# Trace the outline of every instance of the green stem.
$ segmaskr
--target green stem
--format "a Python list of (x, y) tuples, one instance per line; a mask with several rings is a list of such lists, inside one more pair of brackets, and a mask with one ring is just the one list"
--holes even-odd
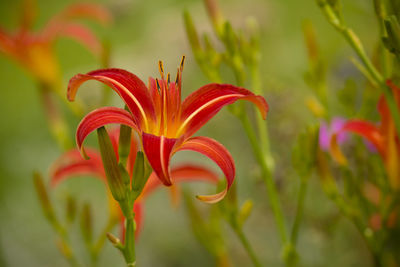
[[(274, 165), (270, 150), (269, 138), (268, 127), (267, 121), (263, 119), (261, 115), (256, 110), (256, 120), (258, 132), (258, 137), (261, 144), (262, 151), (266, 162), (269, 169), (271, 172), (273, 169), (273, 165)], [(262, 95), (262, 84), (259, 71), (258, 65), (254, 64), (250, 66), (252, 86), (253, 92), (258, 95)]]
[(256, 255), (247, 238), (243, 232), (242, 228), (239, 226), (233, 226), (233, 228), (243, 246), (250, 257), (255, 267), (260, 267), (262, 266), (259, 261)]
[(271, 206), (279, 232), (281, 240), (284, 244), (288, 241), (287, 236), (284, 218), (278, 197), (276, 186), (273, 180), (269, 169), (263, 153), (260, 146), (258, 139), (250, 122), (246, 114), (243, 112), (239, 117), (239, 118), (248, 137), (255, 156), (261, 168), (262, 174), (262, 179), (264, 180), (266, 187), (270, 204)]
[(124, 255), (127, 265), (127, 267), (132, 267), (136, 266), (135, 249), (135, 242), (134, 238), (135, 226), (134, 218), (133, 216), (131, 217), (126, 219), (126, 225), (125, 240)]
[(304, 205), (307, 188), (308, 183), (308, 179), (301, 179), (301, 181), (299, 193), (297, 201), (297, 209), (293, 226), (291, 233), (291, 243), (295, 246), (297, 242), (299, 229), (303, 214), (304, 210)]

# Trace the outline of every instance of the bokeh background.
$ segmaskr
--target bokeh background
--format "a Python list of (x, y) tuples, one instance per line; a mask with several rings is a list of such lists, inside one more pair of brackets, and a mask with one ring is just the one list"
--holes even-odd
[[(243, 27), (247, 17), (254, 17), (261, 24), (262, 76), (266, 98), (271, 108), (268, 119), (273, 153), (276, 164), (276, 176), (285, 213), (290, 223), (294, 215), (296, 194), (300, 181), (291, 165), (291, 150), (297, 134), (309, 123), (315, 120), (305, 106), (304, 99), (311, 93), (302, 77), (309, 66), (301, 26), (304, 19), (310, 19), (315, 26), (322, 56), (328, 69), (329, 93), (331, 97), (344, 87), (344, 82), (349, 76), (357, 79), (360, 75), (348, 59), (352, 52), (342, 39), (325, 20), (314, 1), (282, 0), (221, 0), (220, 5), (224, 14), (237, 29)], [(61, 153), (48, 131), (35, 82), (23, 69), (4, 55), (0, 55), (0, 236), (0, 266), (68, 266), (55, 245), (55, 233), (44, 218), (33, 188), (32, 171), (37, 170), (46, 174), (50, 165)], [(209, 82), (201, 72), (192, 55), (184, 30), (182, 13), (186, 9), (190, 12), (199, 31), (211, 33), (212, 28), (201, 0), (155, 0), (151, 1), (116, 0), (100, 2), (112, 10), (115, 22), (107, 28), (91, 25), (101, 38), (109, 40), (111, 47), (111, 66), (127, 69), (145, 80), (150, 76), (158, 76), (157, 60), (163, 60), (165, 69), (174, 75), (182, 54), (187, 56), (183, 81), (184, 95)], [(298, 248), (301, 256), (301, 266), (370, 266), (371, 259), (358, 232), (346, 219), (341, 217), (338, 210), (323, 194), (317, 177), (312, 177), (306, 201), (304, 219), (301, 226)], [(252, 156), (248, 141), (236, 118), (224, 109), (197, 134), (212, 137), (224, 144), (231, 152), (237, 164), (237, 176), (240, 203), (249, 198), (255, 202), (254, 211), (245, 226), (245, 230), (258, 255), (267, 266), (280, 266), (280, 243), (263, 184), (258, 177), (258, 168)], [(163, 188), (149, 198), (145, 206), (144, 227), (137, 243), (138, 266), (213, 266), (214, 260), (193, 236), (183, 204), (174, 207), (170, 203), (167, 190)], [(107, 203), (103, 184), (94, 179), (71, 179), (52, 192), (52, 199), (57, 204), (57, 211), (62, 214), (67, 194), (73, 194), (80, 203), (90, 202), (94, 207), (95, 230), (99, 230), (106, 220)], [(75, 74), (89, 71), (101, 67), (98, 59), (76, 42), (62, 38), (55, 47), (63, 70), (64, 85)], [(375, 44), (377, 35), (371, 1), (354, 0), (345, 2), (345, 18), (366, 44)], [(2, 0), (0, 4), (0, 27), (11, 31), (17, 27), (21, 5), (20, 1)], [(235, 266), (251, 266), (248, 256), (227, 224), (223, 224), (231, 260)], [(38, 0), (39, 15), (35, 27), (40, 28), (50, 16), (74, 1)], [(122, 256), (110, 244), (106, 244), (98, 266), (123, 266)], [(89, 83), (79, 94), (89, 102), (95, 102), (90, 97), (98, 97), (99, 84)], [(179, 162), (190, 157), (214, 168), (213, 164), (199, 155), (181, 153), (172, 162)], [(212, 192), (213, 188), (197, 184), (183, 186), (191, 191), (193, 196), (198, 193)], [(80, 254), (84, 254), (77, 223), (73, 242)], [(70, 114), (70, 125), (77, 125), (78, 121)], [(201, 203), (196, 203), (206, 213), (209, 207)], [(227, 81), (234, 83), (232, 75), (226, 73)], [(119, 99), (115, 97), (112, 103), (121, 106)], [(95, 146), (95, 135), (88, 141)], [(343, 113), (339, 105), (334, 114)], [(357, 89), (360, 93), (363, 85), (359, 83)]]

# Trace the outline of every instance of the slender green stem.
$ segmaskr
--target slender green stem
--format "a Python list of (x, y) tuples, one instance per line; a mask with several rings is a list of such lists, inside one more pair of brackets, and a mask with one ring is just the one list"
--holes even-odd
[(299, 193), (297, 201), (297, 209), (291, 233), (291, 243), (295, 246), (297, 242), (298, 238), (298, 234), (300, 226), (300, 222), (301, 222), (304, 210), (304, 205), (307, 188), (308, 183), (308, 179), (301, 179), (301, 181)]
[[(258, 138), (259, 138), (263, 154), (269, 169), (271, 172), (273, 169), (273, 159), (271, 155), (270, 148), (269, 139), (268, 126), (267, 121), (262, 118), (261, 114), (256, 111), (256, 120), (258, 132)], [(258, 95), (262, 95), (262, 82), (260, 78), (259, 67), (255, 64), (250, 66), (252, 86), (253, 92)]]
[[(253, 127), (250, 122), (248, 117), (246, 113), (242, 111), (239, 116), (239, 118), (246, 133), (250, 141), (253, 151), (255, 155), (256, 159), (261, 167), (262, 173), (262, 177), (265, 183), (267, 190), (269, 199), (278, 228), (282, 242), (285, 244), (287, 241), (287, 236), (285, 222), (280, 204), (278, 197), (277, 189), (272, 177), (270, 167), (266, 156), (269, 156), (269, 145), (268, 136), (267, 125), (265, 121), (259, 121), (263, 118), (259, 117), (257, 120), (258, 124), (260, 133), (262, 136), (257, 137)], [(252, 83), (257, 86), (255, 89), (261, 92), (261, 82), (255, 70), (252, 71), (252, 77), (256, 79)], [(235, 77), (241, 76), (237, 73), (241, 70), (234, 68)], [(241, 86), (240, 80), (238, 80), (238, 85)]]
[(127, 265), (127, 267), (132, 267), (136, 266), (135, 249), (135, 242), (134, 238), (135, 226), (134, 217), (132, 216), (131, 218), (127, 218), (126, 220), (126, 224), (125, 241), (124, 255)]
[(235, 232), (240, 240), (243, 246), (250, 257), (255, 267), (260, 267), (262, 266), (259, 261), (253, 249), (250, 244), (241, 227), (239, 226), (233, 226), (233, 228)]
[(248, 137), (256, 159), (260, 165), (262, 173), (262, 177), (265, 183), (268, 194), (269, 201), (272, 209), (279, 232), (281, 240), (284, 244), (288, 241), (284, 218), (278, 197), (276, 186), (273, 180), (269, 169), (267, 163), (264, 158), (264, 155), (260, 147), (259, 142), (252, 126), (246, 114), (243, 113), (239, 118)]

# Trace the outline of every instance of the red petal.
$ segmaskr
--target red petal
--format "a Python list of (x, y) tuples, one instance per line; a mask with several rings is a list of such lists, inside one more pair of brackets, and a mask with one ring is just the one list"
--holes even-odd
[(227, 182), (226, 187), (223, 191), (214, 195), (202, 196), (196, 196), (201, 200), (208, 203), (214, 203), (219, 201), (224, 198), (228, 190), (232, 184), (235, 176), (235, 167), (233, 159), (229, 152), (223, 145), (212, 139), (205, 137), (195, 137), (189, 139), (182, 144), (178, 150), (190, 150), (198, 152), (206, 156), (212, 160), (220, 167), (224, 174)]
[(54, 39), (58, 36), (62, 36), (70, 38), (80, 43), (93, 53), (97, 55), (101, 52), (101, 44), (96, 36), (90, 29), (85, 26), (80, 24), (70, 23), (66, 23), (60, 24), (54, 26), (50, 35), (49, 34), (43, 37), (51, 40)]
[(188, 96), (182, 104), (182, 110), (181, 121), (182, 125), (178, 132), (178, 134), (186, 133), (188, 137), (193, 134), (217, 113), (220, 109), (226, 105), (234, 103), (236, 101), (241, 99), (250, 101), (257, 105), (264, 119), (266, 117), (268, 109), (268, 104), (262, 96), (256, 96), (251, 92), (243, 88), (232, 86), (234, 85), (220, 84), (209, 84), (202, 87)]
[(163, 136), (156, 136), (151, 134), (143, 133), (142, 136), (143, 149), (150, 164), (160, 180), (167, 186), (169, 186), (172, 184), (170, 179), (169, 168), (169, 163), (173, 148), (177, 141), (177, 139), (173, 139), (167, 138)]
[(15, 56), (15, 43), (12, 37), (2, 29), (0, 27), (0, 52), (1, 52), (9, 56)]
[(105, 181), (105, 175), (100, 155), (95, 151), (88, 148), (87, 152), (90, 157), (90, 160), (83, 160), (81, 156), (79, 150), (75, 149), (67, 152), (63, 155), (52, 165), (50, 173), (51, 180), (51, 185), (55, 186), (63, 180), (72, 176), (90, 175), (96, 177), (98, 177), (104, 181)]
[[(380, 114), (381, 118), (381, 123), (382, 133), (387, 134), (390, 128), (390, 126), (393, 122), (392, 116), (386, 101), (384, 97), (382, 95), (379, 101), (378, 106), (378, 110)], [(386, 84), (391, 88), (394, 97), (397, 104), (399, 111), (400, 109), (400, 90), (391, 80), (387, 80)]]
[[(202, 181), (209, 182), (215, 184), (218, 182), (218, 176), (213, 172), (208, 169), (201, 166), (191, 165), (183, 165), (185, 166), (176, 167), (171, 170), (172, 181), (174, 184), (186, 181)], [(158, 176), (153, 172), (150, 176), (145, 186), (141, 195), (141, 198), (145, 198), (150, 194), (162, 184), (158, 178)]]
[(118, 124), (123, 124), (131, 127), (138, 132), (138, 128), (133, 119), (132, 115), (127, 111), (119, 108), (111, 107), (104, 107), (95, 110), (86, 115), (82, 120), (78, 126), (76, 136), (76, 140), (78, 147), (81, 151), (85, 157), (85, 152), (82, 145), (84, 140), (88, 134), (100, 127), (113, 123)]
[(94, 71), (85, 74), (79, 74), (74, 76), (69, 83), (67, 96), (70, 101), (74, 100), (77, 91), (81, 84), (89, 80), (97, 80), (107, 85), (117, 92), (124, 101), (132, 113), (135, 120), (140, 129), (148, 129), (148, 125), (149, 123), (147, 118), (155, 119), (155, 114), (152, 100), (145, 84), (135, 75), (127, 71), (120, 69), (102, 69)]
[(86, 3), (83, 4), (75, 4), (70, 6), (62, 12), (59, 16), (60, 18), (65, 19), (69, 19), (82, 18), (91, 19), (98, 22), (105, 24), (107, 24), (111, 22), (111, 15), (109, 11), (101, 5)]
[(358, 120), (349, 120), (349, 121), (345, 123), (341, 130), (342, 131), (346, 131), (354, 133), (359, 135), (363, 137), (369, 141), (377, 148), (379, 152), (383, 155), (384, 151), (382, 136), (382, 135), (379, 129), (374, 125), (373, 124), (366, 121)]

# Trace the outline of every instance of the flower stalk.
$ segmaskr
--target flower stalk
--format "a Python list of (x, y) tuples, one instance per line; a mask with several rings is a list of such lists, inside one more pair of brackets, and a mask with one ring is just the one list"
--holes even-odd
[[(203, 49), (198, 38), (194, 24), (188, 12), (184, 12), (185, 23), (187, 34), (194, 54), (198, 64), (208, 78), (212, 81), (219, 81), (223, 80), (219, 68), (220, 65), (223, 61), (232, 70), (238, 86), (243, 86), (249, 79), (253, 90), (257, 94), (263, 93), (259, 67), (260, 55), (258, 42), (259, 38), (258, 34), (257, 27), (253, 20), (249, 23), (251, 35), (248, 41), (242, 34), (237, 34), (228, 21), (222, 19), (223, 15), (219, 15), (219, 23), (215, 23), (213, 10), (210, 6), (217, 8), (217, 1), (211, 1), (206, 1), (206, 5), (209, 15), (213, 22), (214, 31), (218, 38), (224, 46), (225, 50), (222, 52), (217, 52), (209, 43), (205, 42), (205, 49)], [(229, 110), (239, 119), (246, 134), (248, 136), (253, 153), (261, 169), (261, 176), (266, 187), (268, 197), (274, 216), (280, 238), (284, 246), (289, 242), (288, 235), (283, 214), (278, 195), (278, 191), (272, 176), (274, 164), (270, 149), (267, 123), (261, 117), (256, 115), (256, 127), (253, 126), (247, 113), (244, 105), (236, 105)], [(235, 231), (241, 242), (248, 252), (250, 257), (254, 259), (254, 253), (250, 250), (248, 250), (249, 244), (243, 237), (243, 232)], [(211, 61), (204, 60), (206, 56), (212, 57), (211, 55), (222, 60), (210, 64)], [(245, 72), (247, 68), (249, 75)], [(202, 57), (198, 55), (207, 55)], [(213, 6), (209, 3), (213, 2)], [(217, 14), (221, 14), (219, 10)]]
[[(105, 171), (109, 187), (114, 199), (118, 202), (126, 221), (125, 244), (120, 249), (125, 259), (127, 266), (131, 267), (135, 266), (135, 242), (134, 237), (135, 229), (133, 207), (133, 202), (131, 195), (130, 184), (126, 184), (123, 179), (123, 175), (120, 170), (114, 150), (109, 136), (104, 126), (97, 129), (100, 150)], [(130, 132), (125, 129), (121, 129), (120, 136), (124, 137), (119, 140), (121, 144), (129, 144), (130, 139)], [(120, 151), (126, 151), (123, 147)], [(125, 139), (129, 139), (127, 143)], [(125, 138), (127, 135), (129, 138)]]

